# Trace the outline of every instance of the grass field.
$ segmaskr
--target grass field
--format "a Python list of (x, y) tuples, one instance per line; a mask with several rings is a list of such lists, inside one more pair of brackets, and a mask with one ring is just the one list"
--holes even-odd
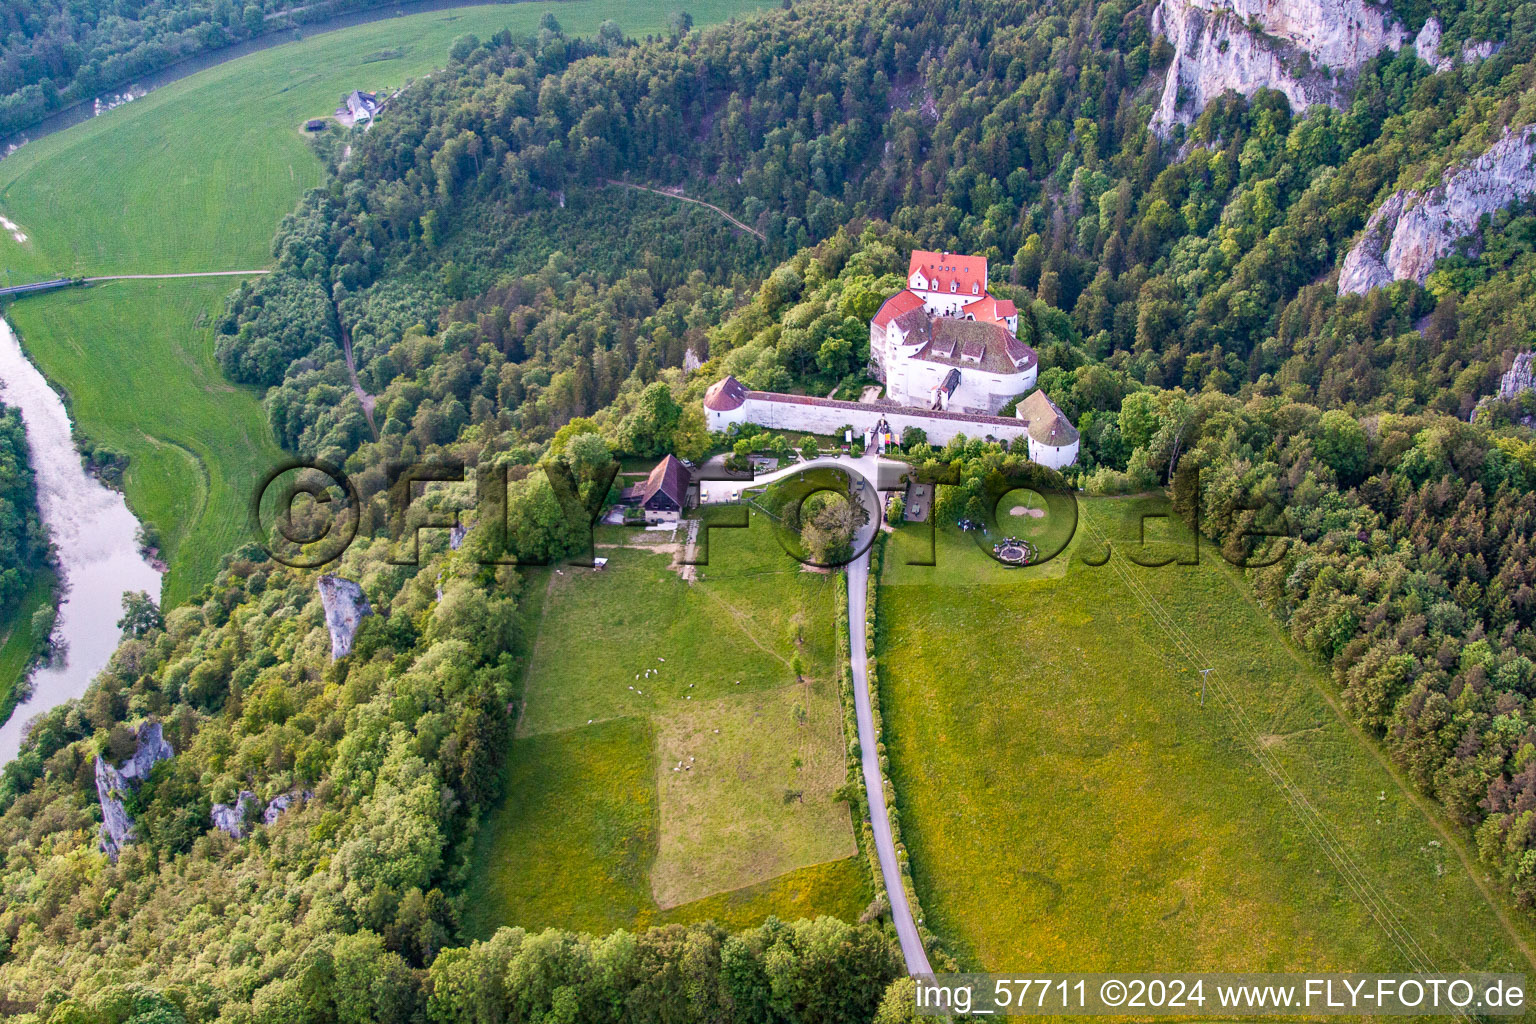
[(35, 640), (31, 624), (32, 615), (51, 600), (55, 583), (53, 573), (44, 571), (36, 574), (28, 590), (14, 611), (0, 623), (0, 709), (10, 707), (12, 693), (28, 665)]
[[(713, 530), (709, 566), (701, 568), (702, 585), (689, 586), (662, 556), (631, 548), (603, 548), (611, 563), (604, 573), (572, 571), (555, 578), (527, 682), (520, 734), (556, 731), (621, 716), (672, 714), (701, 701), (786, 685), (792, 678), (790, 664), (797, 651), (807, 674), (825, 679), (831, 675), (836, 631), (830, 614), (834, 576), (804, 572), (782, 552), (766, 522), (755, 517), (750, 530)], [(656, 538), (641, 531), (623, 531), (638, 542)], [(599, 534), (599, 546), (619, 532)]]
[[(632, 36), (663, 30), (671, 7), (638, 5), (614, 0), (570, 0), (471, 7), (415, 15), (339, 30), (243, 57), (181, 80), (94, 119), (28, 145), (0, 163), (0, 212), (19, 224), (29, 239), (22, 245), (0, 232), (0, 285), (67, 274), (147, 273), (256, 268), (269, 264), (273, 230), (306, 189), (321, 184), (323, 170), (299, 132), (305, 118), (330, 114), (346, 91), (391, 89), (445, 64), (451, 40), (470, 32), (485, 39), (501, 29), (532, 32), (545, 11), (553, 11), (569, 34), (591, 34), (604, 19), (613, 18)], [(763, 7), (761, 0), (702, 0), (687, 5), (700, 27)]]
[(214, 360), (211, 321), (234, 282), (229, 279), (126, 281), (30, 297), (13, 305), (7, 314), (20, 333), (25, 349), (49, 380), (63, 384), (76, 427), (95, 440), (129, 454), (125, 493), (134, 513), (159, 529), (169, 570), (162, 596), (167, 606), (179, 602), (214, 577), (220, 557), (251, 539), (247, 506), (263, 476), (284, 458), (272, 438), (256, 393), (227, 382)]
[[(601, 572), (569, 568), (551, 576), (525, 687), (525, 718), (511, 749), (506, 800), (489, 815), (480, 837), (472, 883), (472, 933), (487, 934), (499, 925), (556, 926), (593, 931), (713, 917), (735, 927), (756, 923), (772, 913), (789, 919), (826, 913), (854, 919), (873, 898), (866, 870), (856, 851), (849, 808), (832, 797), (845, 778), (844, 742), (835, 683), (835, 575), (806, 572), (782, 553), (766, 523), (757, 517), (748, 530), (718, 532), (701, 579), (689, 585), (670, 564), (675, 551), (655, 549), (671, 536), (605, 528), (596, 540), (611, 563)], [(797, 683), (790, 666), (798, 656), (806, 681)]]
[[(1200, 565), (1147, 569), (1123, 562), (1135, 539), (1137, 500), (1084, 500), (1086, 519), (1110, 538), (1126, 574), (1141, 584), (1145, 606), (1114, 566), (1090, 567), (1078, 555), (1102, 555), (1102, 543), (1080, 533), (1060, 575), (963, 586), (966, 557), (977, 574), (994, 579), (981, 553), (949, 543), (955, 561), (927, 584), (890, 556), (880, 594), (878, 639), (885, 732), (906, 842), (927, 923), (964, 962), (986, 970), (1408, 970), (1423, 962), (1438, 968), (1529, 970), (1523, 923), (1510, 930), (1460, 857), (1459, 835), (1443, 830), (1329, 702), (1329, 681), (1289, 645), (1237, 574), (1208, 548)], [(1200, 677), (1149, 610), (1163, 607), (1215, 671), (1205, 707), (1199, 705)], [(1261, 765), (1257, 752), (1295, 786), (1284, 790)], [(1237, 707), (1252, 730), (1238, 730)]]

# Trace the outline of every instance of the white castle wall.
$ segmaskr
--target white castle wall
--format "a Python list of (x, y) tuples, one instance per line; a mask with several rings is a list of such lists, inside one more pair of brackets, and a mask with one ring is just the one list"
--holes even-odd
[(1071, 465), (1077, 460), (1080, 445), (1077, 440), (1066, 446), (1049, 446), (1030, 438), (1028, 442), (1028, 456), (1031, 461), (1050, 468), (1059, 470)]
[(1026, 436), (1026, 423), (1016, 420), (999, 423), (925, 415), (921, 409), (902, 409), (890, 406), (847, 403), (836, 405), (806, 404), (748, 398), (740, 408), (723, 412), (706, 409), (706, 422), (711, 431), (723, 431), (734, 423), (749, 422), (771, 428), (820, 434), (831, 434), (848, 424), (861, 433), (873, 428), (882, 418), (898, 436), (909, 426), (923, 430), (931, 444), (943, 445), (961, 433), (971, 438), (988, 436), (1012, 442)]
[[(1039, 368), (1032, 365), (1020, 373), (1004, 375), (988, 373), (972, 367), (959, 367), (961, 382), (949, 401), (949, 410), (993, 415), (1010, 401), (1035, 388)], [(897, 359), (886, 371), (887, 396), (893, 401), (925, 407), (930, 405), (932, 388), (947, 376), (951, 366), (910, 359)]]

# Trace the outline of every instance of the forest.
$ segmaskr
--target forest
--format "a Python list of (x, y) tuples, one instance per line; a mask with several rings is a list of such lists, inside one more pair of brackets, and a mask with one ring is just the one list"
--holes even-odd
[(47, 566), (50, 552), (46, 529), (40, 519), (37, 502), (37, 488), (23, 422), (17, 410), (0, 404), (0, 568), (0, 621), (12, 610), (27, 589), (34, 574)]
[[(599, 938), (509, 930), (470, 946), (459, 932), (469, 842), (498, 787), (526, 634), (519, 573), (480, 561), (490, 537), (428, 548), (419, 567), (388, 559), (383, 504), (390, 463), (455, 459), (505, 467), (512, 482), (507, 545), (520, 557), (557, 558), (579, 547), (562, 474), (589, 489), (612, 457), (698, 456), (737, 441), (706, 432), (697, 399), (727, 371), (751, 386), (822, 393), (864, 380), (870, 314), (898, 284), (913, 246), (983, 253), (1041, 360), (1040, 383), (1080, 427), (1084, 453), (1065, 479), (1093, 494), (1165, 488), (1224, 554), (1254, 560), (1257, 594), (1301, 646), (1331, 668), (1349, 712), (1411, 777), (1475, 835), (1480, 857), (1522, 904), (1536, 902), (1535, 560), (1532, 551), (1536, 449), (1520, 403), (1483, 403), (1513, 353), (1535, 342), (1530, 209), (1499, 213), (1429, 277), (1356, 296), (1336, 295), (1336, 267), (1379, 200), (1536, 116), (1536, 15), (1527, 4), (1400, 2), (1410, 28), (1437, 13), (1451, 38), (1500, 38), (1505, 49), (1477, 66), (1436, 75), (1408, 49), (1368, 63), (1345, 110), (1291, 111), (1278, 93), (1224, 98), (1167, 141), (1147, 129), (1157, 80), (1171, 53), (1130, 0), (934, 5), (799, 0), (763, 17), (654, 42), (596, 47), (566, 38), (552, 18), (534, 37), (465, 38), (278, 228), (271, 275), (239, 287), (217, 325), (219, 362), (234, 381), (266, 388), (266, 414), (284, 448), (346, 467), (360, 487), (362, 537), (335, 571), (360, 581), (372, 606), (350, 655), (333, 663), (313, 576), (242, 548), (196, 601), (138, 623), (84, 699), (50, 712), (0, 779), (0, 979), (12, 1012), (40, 1021), (872, 1020), (899, 968), (877, 925), (772, 922), (735, 936), (708, 925)], [(130, 798), (142, 835), (114, 864), (95, 851), (94, 758), (121, 763), (151, 717), (176, 750)], [(958, 468), (937, 514), (958, 519), (995, 473), (1020, 470), (1020, 456), (976, 438), (934, 449), (912, 436), (907, 456)], [(611, 179), (678, 187), (739, 214), (766, 243), (685, 204), (612, 186)], [(239, 838), (209, 825), (212, 804), (240, 804), (242, 790), (280, 815)], [(374, 408), (375, 436), (343, 360), (348, 341)], [(1271, 555), (1261, 531), (1288, 537)]]

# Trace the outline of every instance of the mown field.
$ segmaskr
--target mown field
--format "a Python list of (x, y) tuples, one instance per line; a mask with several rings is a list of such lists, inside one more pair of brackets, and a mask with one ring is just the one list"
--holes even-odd
[(214, 577), (221, 556), (252, 539), (247, 508), (264, 475), (286, 458), (273, 440), (256, 392), (229, 383), (216, 365), (211, 321), (234, 282), (228, 278), (170, 281), (124, 281), (31, 297), (14, 304), (7, 312), (29, 354), (49, 380), (63, 386), (76, 427), (90, 437), (130, 456), (124, 483), (128, 503), (140, 519), (158, 527), (169, 568), (162, 593), (166, 606), (176, 604)]
[(841, 715), (836, 690), (834, 592), (839, 576), (806, 572), (781, 552), (766, 522), (756, 517), (748, 530), (716, 532), (702, 579), (689, 585), (671, 564), (676, 551), (655, 549), (671, 536), (610, 529), (599, 535), (599, 552), (612, 560), (603, 571), (567, 568), (551, 576), (525, 685), (525, 713), (511, 752), (506, 799), (489, 816), (480, 838), (472, 884), (472, 933), (487, 934), (500, 924), (594, 930), (714, 917), (731, 926), (827, 913), (854, 920), (873, 898), (866, 868), (857, 853), (849, 808), (832, 796), (846, 779)]
[[(1331, 704), (1329, 682), (1289, 645), (1240, 578), (1208, 547), (1199, 565), (1143, 568), (1124, 561), (1135, 548), (1137, 500), (1084, 500), (1085, 520), (1109, 538), (1125, 577), (1114, 566), (1090, 567), (1079, 556), (1102, 557), (1103, 544), (1082, 529), (1060, 574), (998, 581), (974, 548), (942, 542), (938, 574), (928, 583), (890, 556), (879, 593), (878, 655), (885, 731), (904, 834), (928, 924), (965, 963), (987, 970), (1287, 970), (1530, 969), (1523, 921), (1512, 930), (1474, 878), (1458, 834), (1440, 824)], [(1160, 555), (1177, 551), (1166, 521), (1148, 527)], [(1194, 658), (1214, 670), (1204, 708)], [(1153, 610), (1161, 608), (1185, 635), (1173, 641)], [(968, 572), (990, 582), (966, 585)]]
[[(322, 168), (300, 133), (304, 119), (331, 114), (341, 96), (352, 89), (391, 90), (446, 63), (449, 44), (463, 33), (486, 38), (505, 27), (515, 32), (534, 31), (542, 14), (553, 10), (568, 34), (592, 34), (604, 19), (614, 18), (630, 36), (662, 31), (672, 7), (636, 5), (615, 0), (571, 0), (469, 7), (408, 16), (330, 32), (240, 58), (179, 81), (85, 123), (27, 145), (0, 163), (0, 212), (19, 224), (29, 240), (18, 245), (8, 232), (0, 233), (0, 284), (71, 274), (148, 273), (257, 268), (267, 265), (275, 226), (307, 189), (322, 183)], [(687, 5), (699, 27), (762, 7), (760, 0), (703, 0)]]

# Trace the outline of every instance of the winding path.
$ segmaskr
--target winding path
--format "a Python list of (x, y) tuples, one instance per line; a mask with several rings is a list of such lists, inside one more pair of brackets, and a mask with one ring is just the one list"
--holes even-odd
[(740, 230), (747, 232), (766, 242), (766, 236), (761, 232), (747, 225), (719, 207), (706, 201), (687, 196), (680, 193), (622, 181), (614, 179), (607, 179), (608, 184), (652, 193), (673, 199), (700, 205), (714, 211)]

